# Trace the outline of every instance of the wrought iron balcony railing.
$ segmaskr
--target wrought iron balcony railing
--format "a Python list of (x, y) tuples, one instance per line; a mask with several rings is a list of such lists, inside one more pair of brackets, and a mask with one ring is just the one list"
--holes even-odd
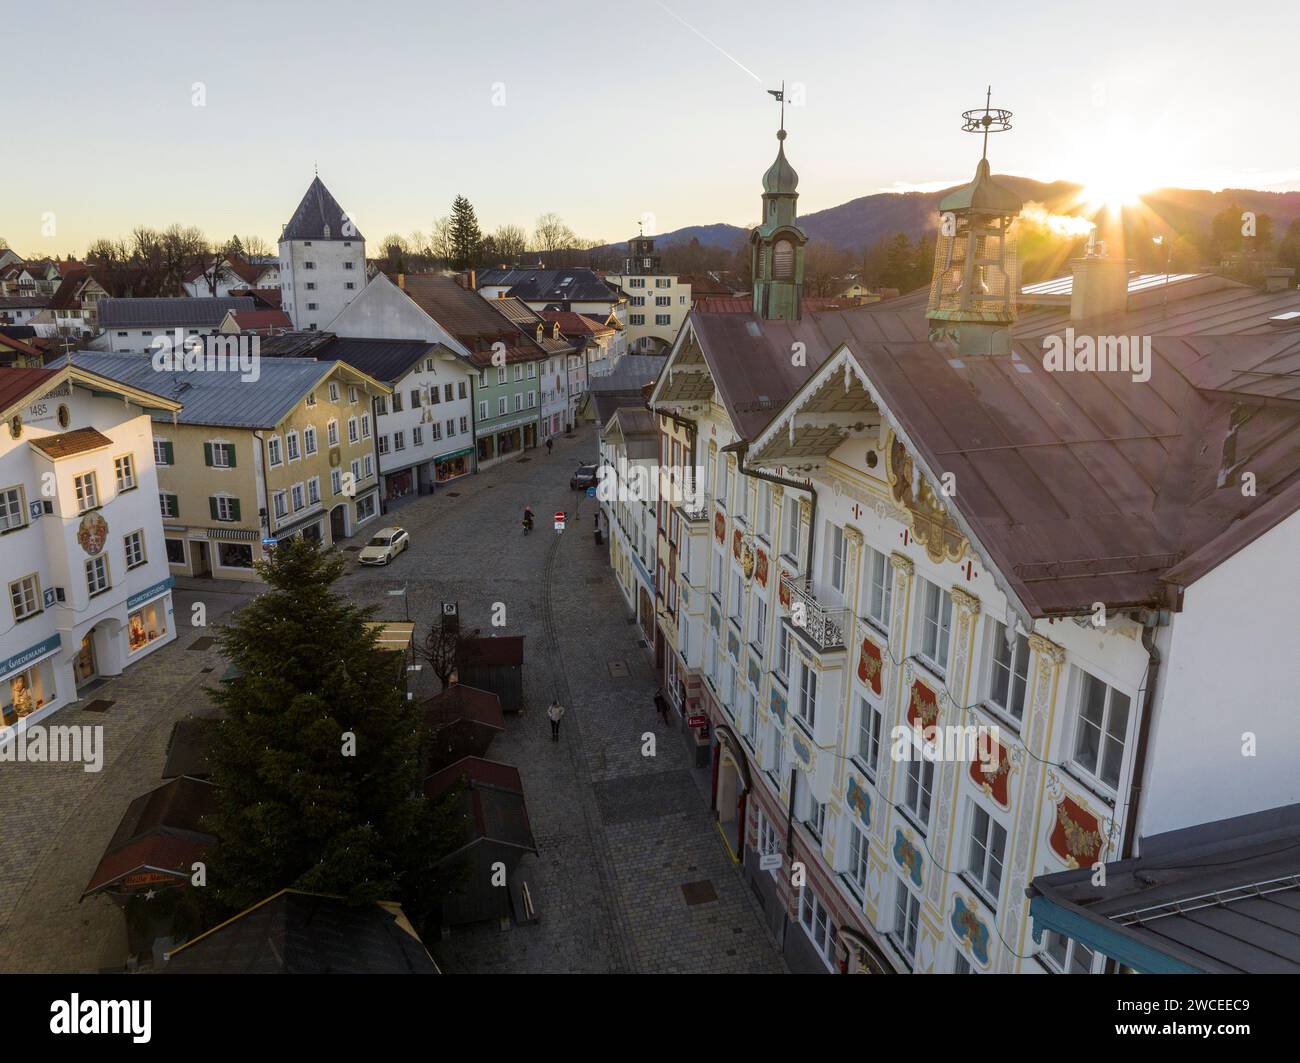
[(783, 590), (790, 598), (789, 619), (792, 626), (806, 635), (815, 646), (822, 650), (843, 648), (845, 644), (845, 631), (848, 625), (848, 610), (844, 608), (827, 608), (815, 596), (809, 581), (783, 572), (781, 582)]

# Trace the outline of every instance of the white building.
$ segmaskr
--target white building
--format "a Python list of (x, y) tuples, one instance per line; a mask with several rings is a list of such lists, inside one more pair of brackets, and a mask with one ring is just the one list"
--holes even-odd
[(290, 315), (295, 328), (306, 330), (322, 329), (338, 316), (366, 285), (365, 239), (320, 180), (316, 176), (281, 235), (279, 280), (282, 296), (281, 308)]
[(339, 359), (392, 386), (393, 394), (375, 399), (376, 441), (383, 496), (386, 501), (432, 490), (436, 486), (475, 471), (472, 370), (464, 346), (383, 274), (377, 274), (358, 296), (327, 327), (338, 339), (312, 352), (315, 357)]
[(230, 311), (253, 311), (256, 302), (249, 296), (237, 297), (222, 297), (172, 298), (103, 298), (98, 301), (98, 319), (100, 334), (90, 343), (91, 349), (122, 353), (142, 353), (150, 351), (155, 341), (164, 337), (174, 342), (178, 329), (184, 337), (207, 335), (216, 332)]
[(629, 241), (629, 252), (622, 275), (607, 275), (607, 281), (620, 287), (627, 298), (627, 342), (629, 350), (639, 353), (666, 354), (691, 309), (691, 285), (677, 276), (662, 271), (660, 257), (655, 254), (653, 238), (642, 236)]
[(0, 437), (0, 524), (7, 615), (0, 638), (0, 688), (4, 722), (0, 742), (78, 698), (80, 691), (100, 677), (114, 676), (175, 637), (170, 575), (162, 528), (150, 411), (177, 411), (180, 404), (73, 367), (60, 369), (0, 369), (0, 410), (7, 428)]

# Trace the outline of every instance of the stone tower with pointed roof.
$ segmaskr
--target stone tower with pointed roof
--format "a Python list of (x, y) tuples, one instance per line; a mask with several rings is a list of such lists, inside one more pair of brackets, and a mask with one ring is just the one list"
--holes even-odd
[(298, 329), (325, 329), (366, 284), (365, 237), (316, 175), (281, 235), (279, 245), (281, 277), (282, 307)]
[(778, 153), (775, 161), (763, 177), (762, 220), (751, 236), (751, 263), (753, 278), (753, 310), (763, 318), (775, 320), (798, 320), (801, 314), (806, 233), (797, 223), (798, 176), (784, 154), (785, 129), (781, 128), (777, 133)]

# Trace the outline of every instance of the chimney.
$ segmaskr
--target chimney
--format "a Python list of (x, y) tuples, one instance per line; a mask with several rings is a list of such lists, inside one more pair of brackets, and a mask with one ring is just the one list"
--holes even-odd
[(469, 269), (464, 272), (461, 285), (465, 290), (473, 291), (477, 291), (476, 276), (476, 270)]
[(1293, 287), (1293, 279), (1296, 273), (1295, 269), (1278, 265), (1264, 267), (1263, 271), (1265, 292), (1272, 293), (1289, 290)]
[(1070, 309), (1071, 321), (1080, 321), (1127, 310), (1128, 278), (1132, 264), (1130, 260), (1110, 257), (1104, 242), (1090, 240), (1088, 252), (1083, 258), (1072, 260), (1070, 264), (1073, 276)]

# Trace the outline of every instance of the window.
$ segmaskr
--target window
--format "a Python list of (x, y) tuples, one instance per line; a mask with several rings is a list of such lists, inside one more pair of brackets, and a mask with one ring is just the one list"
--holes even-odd
[(330, 420), (327, 424), (327, 440), (329, 446), (337, 446), (339, 442), (339, 435), (338, 422), (335, 420)]
[(405, 449), (406, 444), (404, 431), (398, 431), (394, 433), (394, 451), (401, 451)]
[(925, 758), (919, 749), (913, 748), (907, 764), (907, 774), (904, 799), (904, 805), (910, 811), (923, 832), (928, 829), (934, 776), (934, 762)]
[(643, 326), (645, 323), (645, 314), (629, 314), (629, 321), (630, 325), (639, 326)]
[(791, 662), (791, 634), (789, 629), (779, 624), (778, 647), (776, 674), (784, 681), (788, 676)]
[[(462, 380), (457, 383), (457, 394), (460, 399), (465, 399), (468, 397), (466, 381)], [(450, 401), (450, 396), (448, 396), (448, 400)]]
[(716, 491), (716, 499), (719, 506), (726, 507), (728, 502), (730, 485), (729, 478), (729, 464), (725, 456), (721, 456), (718, 461)]
[(154, 440), (153, 447), (155, 465), (166, 466), (174, 465), (174, 452), (173, 445), (170, 441)]
[(101, 554), (87, 560), (85, 564), (86, 577), (89, 593), (92, 597), (109, 589), (109, 578), (107, 560), (105, 555)]
[(456, 423), (454, 418), (446, 420), (446, 433), (448, 437), (454, 436), (456, 433)]
[(357, 417), (350, 417), (348, 420), (348, 436), (350, 445), (358, 442), (359, 438), (359, 423)]
[(739, 623), (743, 618), (744, 596), (744, 580), (741, 572), (733, 570), (733, 589), (731, 607), (731, 618)]
[[(335, 469), (331, 471), (331, 486), (332, 494), (335, 495), (342, 493), (342, 479), (340, 470)], [(382, 436), (380, 442), (384, 442)]]
[(272, 436), (267, 439), (268, 462), (271, 467), (278, 466), (282, 464), (281, 442), (278, 436)]
[(524, 368), (522, 364), (516, 364), (514, 368), (514, 380), (517, 382), (522, 381)]
[(671, 325), (671, 314), (655, 314), (655, 324), (658, 326), (667, 326)]
[(954, 961), (953, 974), (968, 975), (973, 973), (970, 963), (962, 953), (956, 952)]
[(989, 701), (1018, 721), (1023, 718), (1027, 686), (1029, 646), (1027, 637), (1018, 632), (1014, 633), (1011, 645), (1008, 645), (1008, 629), (1002, 622), (993, 621), (991, 635), (992, 643)]
[(337, 382), (330, 381), (328, 387), (329, 402), (336, 403), (339, 401), (340, 393), (339, 387)]
[[(759, 810), (759, 830), (758, 835), (760, 855), (771, 855), (781, 852), (777, 832), (765, 813)], [(770, 873), (774, 875), (778, 872), (774, 869)]]
[(364, 478), (369, 479), (373, 474), (374, 467), (373, 462), (373, 455), (367, 454), (363, 457)]
[(317, 441), (316, 430), (314, 426), (309, 426), (303, 431), (304, 447), (306, 455), (314, 455), (317, 451)]
[(825, 959), (829, 959), (833, 951), (833, 934), (827, 909), (810, 887), (803, 886), (800, 910), (800, 922), (819, 953)]
[(0, 491), (0, 531), (8, 531), (27, 525), (27, 515), (21, 486), (15, 486)]
[(320, 502), (320, 482), (319, 477), (314, 477), (307, 482), (307, 492), (309, 504), (316, 504)]
[(387, 397), (382, 395), (376, 398), (376, 406), (377, 414), (381, 416), (387, 415), (388, 411)]
[(299, 443), (299, 437), (297, 431), (291, 431), (286, 434), (286, 453), (289, 461), (294, 461), (299, 460), (300, 456)]
[(21, 621), (42, 611), (38, 575), (32, 574), (9, 584), (10, 597), (15, 621)]
[[(223, 495), (210, 497), (210, 509), (213, 519), (226, 522), (238, 522), (240, 518), (240, 505), (238, 499), (230, 496)], [(283, 491), (279, 496), (283, 499)]]
[(655, 296), (655, 305), (658, 307), (666, 307), (671, 305), (671, 298), (666, 296)]
[(173, 565), (186, 565), (185, 545), (183, 540), (170, 538), (165, 538), (165, 549), (168, 562)]
[(301, 483), (297, 483), (291, 486), (291, 498), (293, 510), (297, 512), (301, 510), (305, 507), (305, 498), (304, 485)]
[(898, 881), (895, 906), (895, 917), (892, 936), (896, 945), (908, 958), (915, 959), (919, 922), (920, 901), (911, 892), (902, 881)]
[(400, 392), (394, 391), (391, 396), (392, 402), (392, 413), (403, 412), (403, 406), (402, 397)]
[(317, 403), (315, 392), (314, 391), (308, 393), (306, 397), (305, 404), (308, 407), (314, 407)]
[(1047, 961), (1049, 967), (1059, 973), (1072, 974), (1093, 974), (1097, 954), (1079, 942), (1050, 930), (1045, 933), (1043, 951), (1040, 955)]
[(205, 464), (210, 467), (221, 468), (236, 468), (235, 448), (232, 444), (220, 442), (210, 442), (204, 444), (205, 450)]
[(845, 584), (847, 565), (847, 558), (846, 553), (847, 543), (843, 527), (832, 524), (828, 527), (829, 567), (829, 582), (835, 593), (842, 599)]
[(514, 397), (514, 409), (516, 413), (523, 409), (523, 397), (522, 393), (516, 393)]
[(177, 518), (179, 514), (178, 500), (178, 496), (174, 494), (164, 493), (159, 494), (161, 515), (165, 518)]
[(381, 456), (389, 453), (390, 449), (389, 437), (386, 435), (380, 435), (377, 440), (377, 448), (378, 452)]
[(145, 563), (146, 558), (145, 554), (143, 530), (136, 530), (124, 536), (124, 550), (127, 570), (129, 570)]
[(946, 671), (951, 630), (952, 606), (950, 594), (929, 581), (922, 579), (920, 590), (922, 602), (920, 656), (940, 672)]
[(369, 413), (361, 415), (361, 437), (368, 440), (371, 436), (371, 422)]
[(361, 480), (361, 469), (359, 461), (354, 459), (350, 465), (350, 472), (354, 484)]
[(806, 822), (807, 827), (817, 838), (821, 839), (824, 833), (826, 812), (826, 805), (810, 797), (809, 806), (809, 812)]
[(809, 727), (815, 727), (817, 687), (817, 672), (804, 660), (802, 666), (802, 677), (796, 711), (801, 719), (805, 721)]
[(422, 406), (420, 391), (417, 387), (410, 389), (410, 406), (412, 410), (420, 409)]
[(1118, 785), (1130, 710), (1130, 700), (1128, 696), (1112, 688), (1089, 673), (1078, 671), (1079, 681), (1078, 712), (1073, 755), (1074, 763), (1112, 788)]
[(217, 544), (218, 566), (225, 568), (232, 568), (253, 569), (252, 547), (248, 544), (240, 543), (228, 543), (222, 542)]
[(785, 501), (785, 525), (783, 531), (783, 552), (791, 558), (797, 559), (799, 553), (801, 509), (799, 499), (794, 497), (787, 497)]
[(874, 780), (878, 769), (883, 723), (883, 716), (880, 710), (864, 697), (858, 696), (858, 727), (856, 755), (867, 775)]
[(505, 415), (508, 411), (507, 397), (503, 396), (498, 399), (498, 416)]
[(892, 601), (892, 567), (888, 555), (869, 548), (867, 566), (869, 582), (868, 587), (867, 616), (881, 628), (887, 630)]
[(468, 416), (461, 416), (459, 422), (459, 428), (461, 433), (463, 434), (468, 432)]
[[(288, 511), (286, 493), (281, 490), (273, 493), (272, 497), (274, 514), (277, 519), (281, 519), (287, 516)], [(222, 501), (218, 498), (218, 502)]]
[(83, 512), (98, 506), (95, 472), (90, 472), (76, 477), (74, 483), (79, 512)]
[(479, 401), (478, 414), (478, 420), (486, 420), (488, 417), (488, 403), (484, 400)]
[(412, 446), (419, 447), (423, 445), (423, 427), (418, 425), (413, 427), (412, 432)]
[(767, 624), (767, 600), (756, 592), (753, 596), (753, 609), (751, 613), (751, 621), (750, 642), (759, 657), (763, 657)]
[(868, 874), (868, 856), (869, 850), (867, 836), (857, 822), (850, 822), (849, 829), (849, 865), (847, 871), (850, 879), (861, 891), (866, 889)]
[(967, 863), (967, 870), (988, 901), (995, 907), (998, 899), (1002, 877), (1006, 845), (1006, 830), (990, 816), (983, 807), (971, 801), (971, 829)]

